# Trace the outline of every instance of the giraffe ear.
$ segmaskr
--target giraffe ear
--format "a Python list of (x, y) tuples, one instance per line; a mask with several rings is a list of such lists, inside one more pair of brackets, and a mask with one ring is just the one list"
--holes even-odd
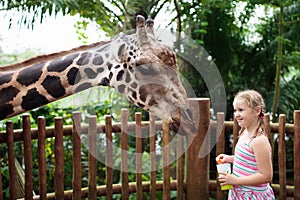
[(145, 27), (145, 18), (141, 15), (137, 15), (136, 20), (136, 25), (138, 29)]
[(146, 22), (146, 30), (148, 34), (148, 36), (150, 36), (154, 39), (155, 39), (154, 26), (154, 20), (150, 18), (148, 18)]
[(140, 45), (142, 48), (146, 46), (146, 47), (151, 45), (150, 44), (150, 43), (145, 26), (145, 18), (143, 16), (139, 15), (136, 18), (136, 28), (137, 40)]

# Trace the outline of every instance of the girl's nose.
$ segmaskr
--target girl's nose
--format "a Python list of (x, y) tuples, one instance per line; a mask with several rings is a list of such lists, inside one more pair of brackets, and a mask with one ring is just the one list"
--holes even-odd
[(237, 112), (234, 113), (234, 118), (238, 117), (239, 116), (241, 115)]

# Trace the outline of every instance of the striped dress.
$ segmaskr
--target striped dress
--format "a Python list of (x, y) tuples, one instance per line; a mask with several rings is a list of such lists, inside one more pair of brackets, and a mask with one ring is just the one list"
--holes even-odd
[[(235, 148), (235, 154), (233, 166), (233, 174), (239, 177), (246, 176), (257, 173), (258, 169), (254, 153), (251, 149), (249, 145), (250, 142), (238, 142)], [(269, 183), (264, 183), (266, 184), (262, 184), (253, 186), (247, 186), (235, 185), (234, 188), (229, 191), (228, 199), (231, 200), (249, 200), (247, 199), (256, 200), (256, 199), (263, 200), (270, 200), (275, 199), (273, 191)]]

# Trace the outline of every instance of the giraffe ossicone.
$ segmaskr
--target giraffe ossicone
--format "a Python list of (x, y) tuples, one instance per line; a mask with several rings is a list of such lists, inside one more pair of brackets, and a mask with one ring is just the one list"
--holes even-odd
[(47, 55), (38, 56), (19, 63), (6, 66), (0, 66), (0, 120), (14, 116), (73, 94), (92, 87), (101, 85), (115, 88), (117, 91), (127, 98), (130, 102), (159, 117), (164, 121), (168, 122), (171, 129), (182, 134), (194, 134), (196, 130), (191, 110), (189, 106), (186, 92), (180, 80), (175, 53), (171, 48), (158, 42), (154, 34), (153, 20), (149, 19), (145, 22), (145, 18), (141, 16), (137, 16), (136, 25), (136, 33), (130, 35), (120, 34), (108, 42), (101, 42), (90, 45), (83, 46), (70, 50)]

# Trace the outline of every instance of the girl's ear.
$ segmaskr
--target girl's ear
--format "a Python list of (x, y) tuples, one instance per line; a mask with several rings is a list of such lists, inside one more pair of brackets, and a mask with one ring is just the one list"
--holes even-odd
[(262, 111), (262, 110), (261, 106), (257, 106), (255, 110), (255, 115), (258, 116), (259, 116)]

